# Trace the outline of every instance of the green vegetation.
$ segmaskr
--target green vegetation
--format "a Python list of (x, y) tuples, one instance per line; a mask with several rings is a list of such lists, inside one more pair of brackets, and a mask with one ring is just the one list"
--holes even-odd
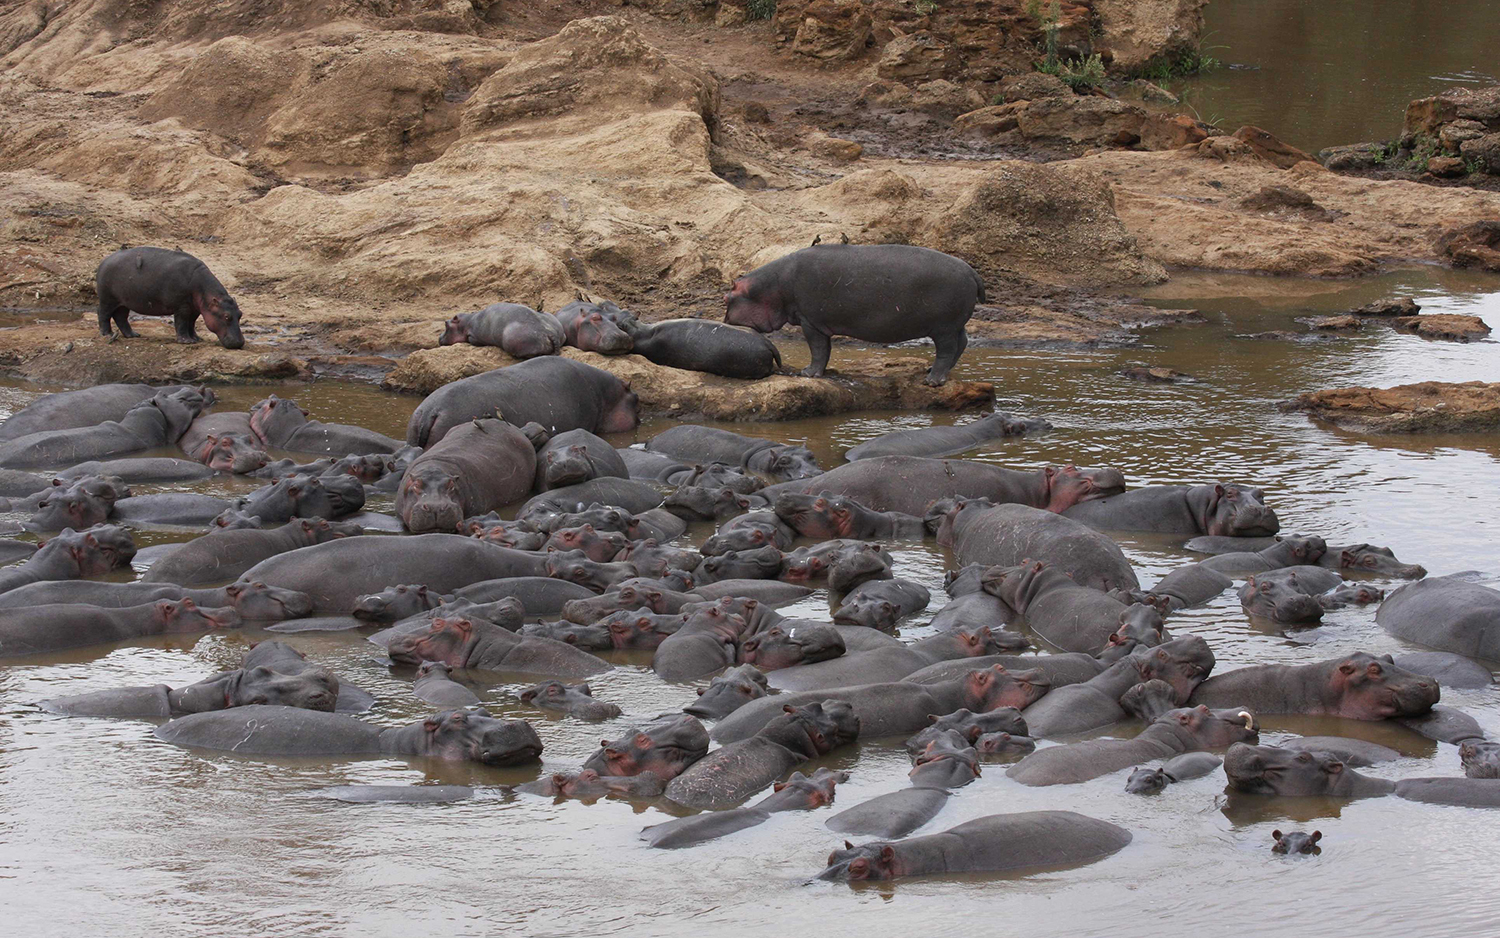
[(1429, 134), (1420, 134), (1414, 139), (1411, 150), (1411, 155), (1404, 166), (1408, 171), (1421, 172), (1425, 170), (1428, 162), (1431, 158), (1442, 155), (1442, 148), (1437, 138)]
[(926, 15), (933, 13), (938, 7), (937, 0), (914, 0), (913, 7), (915, 11), (921, 14)]
[(1485, 162), (1478, 158), (1469, 158), (1464, 161), (1465, 169), (1466, 173), (1471, 175), (1480, 173), (1485, 171)]
[(746, 5), (747, 17), (752, 20), (772, 18), (776, 10), (776, 0), (747, 0)]
[[(1055, 76), (1067, 84), (1076, 92), (1085, 92), (1102, 85), (1105, 79), (1105, 67), (1099, 53), (1080, 59), (1064, 59), (1058, 53), (1058, 37), (1061, 9), (1059, 0), (1052, 0), (1041, 19), (1043, 42), (1041, 50), (1044, 57), (1033, 65), (1038, 72)], [(1028, 15), (1033, 13), (1033, 3), (1028, 1), (1027, 9)], [(1035, 0), (1038, 12), (1040, 11), (1039, 0)]]
[(1210, 53), (1224, 49), (1224, 45), (1206, 45), (1208, 35), (1204, 35), (1192, 48), (1182, 50), (1173, 55), (1157, 58), (1130, 76), (1144, 78), (1153, 81), (1162, 81), (1199, 75), (1222, 68), (1223, 63)]

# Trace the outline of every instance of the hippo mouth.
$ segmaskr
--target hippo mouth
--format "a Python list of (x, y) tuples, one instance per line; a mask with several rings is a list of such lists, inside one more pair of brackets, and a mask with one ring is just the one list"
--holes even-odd
[(480, 745), (476, 747), (474, 760), (486, 765), (497, 766), (506, 766), (524, 764), (539, 760), (542, 750), (541, 744), (528, 742), (520, 745), (508, 745), (492, 747)]

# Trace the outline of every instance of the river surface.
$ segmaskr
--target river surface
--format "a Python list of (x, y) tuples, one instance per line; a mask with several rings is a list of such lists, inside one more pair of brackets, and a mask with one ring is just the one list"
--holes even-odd
[(1500, 78), (1500, 3), (1484, 0), (1454, 3), (1441, 0), (1212, 0), (1205, 11), (1205, 52), (1228, 66), (1172, 86), (1203, 120), (1220, 123), (1229, 133), (1246, 124), (1254, 124), (1311, 153), (1328, 146), (1392, 139), (1399, 135), (1408, 102), (1461, 85), (1488, 85)]
[[(832, 809), (776, 815), (767, 824), (687, 851), (650, 851), (635, 838), (641, 827), (670, 817), (651, 804), (559, 802), (512, 792), (507, 786), (578, 765), (598, 742), (637, 720), (684, 705), (694, 689), (662, 683), (637, 657), (590, 682), (597, 697), (620, 704), (628, 716), (602, 725), (546, 716), (514, 701), (522, 680), (479, 688), (492, 712), (530, 718), (546, 744), (542, 767), (502, 770), (383, 758), (341, 761), (250, 758), (184, 750), (153, 740), (151, 723), (54, 717), (35, 710), (38, 699), (124, 685), (187, 683), (236, 664), (249, 642), (269, 635), (248, 631), (93, 648), (0, 668), (0, 888), (11, 935), (540, 935), (889, 934), (1163, 935), (1163, 930), (1256, 936), (1299, 931), (1370, 936), (1491, 935), (1500, 916), (1496, 812), (1416, 804), (1389, 797), (1354, 802), (1229, 800), (1221, 773), (1173, 786), (1154, 798), (1125, 794), (1123, 771), (1080, 785), (1028, 789), (1008, 780), (1000, 764), (957, 793), (923, 834), (995, 812), (1070, 808), (1131, 829), (1132, 845), (1094, 866), (1014, 877), (973, 877), (853, 886), (810, 881), (842, 839), (822, 826)], [(1367, 437), (1323, 428), (1273, 405), (1303, 390), (1342, 385), (1500, 377), (1500, 342), (1432, 343), (1373, 324), (1356, 336), (1306, 344), (1237, 338), (1387, 296), (1415, 296), (1426, 310), (1476, 313), (1500, 330), (1500, 278), (1416, 268), (1353, 283), (1184, 274), (1157, 291), (1153, 302), (1202, 310), (1207, 324), (1149, 333), (1138, 348), (1083, 351), (969, 350), (957, 375), (996, 382), (1003, 408), (1050, 418), (1052, 433), (997, 443), (974, 458), (1022, 468), (1044, 463), (1119, 466), (1132, 484), (1234, 480), (1264, 487), (1286, 530), (1383, 545), (1438, 575), (1472, 569), (1500, 579), (1500, 437)], [(1170, 619), (1173, 631), (1205, 636), (1224, 670), (1253, 662), (1307, 663), (1358, 650), (1399, 653), (1404, 646), (1376, 627), (1373, 608), (1333, 611), (1318, 628), (1284, 634), (1249, 623), (1231, 594)], [(379, 698), (370, 720), (398, 726), (428, 712), (409, 692), (410, 672), (391, 672), (358, 633), (292, 635), (289, 642)], [(1455, 750), (1392, 726), (1267, 716), (1263, 742), (1319, 732), (1370, 738), (1401, 750), (1401, 761), (1366, 771), (1388, 777), (1462, 774)], [(789, 423), (734, 425), (742, 432), (809, 444), (828, 467), (850, 446), (887, 430), (971, 416), (867, 413)], [(399, 437), (417, 399), (334, 382), (278, 386), (322, 419), (362, 424)], [(895, 740), (848, 747), (822, 762), (852, 773), (836, 794), (838, 809), (905, 786), (909, 762)], [(438, 782), (480, 785), (480, 798), (451, 806), (345, 805), (309, 794), (329, 784)], [(931, 544), (892, 544), (898, 573), (930, 587), (935, 606), (901, 629), (903, 640), (925, 636), (952, 558)], [(1176, 537), (1122, 541), (1146, 585), (1190, 558)], [(1321, 829), (1322, 856), (1290, 859), (1270, 854), (1271, 829)], [(1500, 733), (1500, 692), (1444, 690), (1444, 698)], [(1131, 363), (1169, 365), (1199, 379), (1179, 385), (1140, 385), (1115, 374)], [(226, 387), (220, 407), (246, 407), (270, 389)], [(0, 414), (45, 389), (0, 387)], [(825, 617), (828, 598), (821, 592), (786, 612)], [(834, 366), (880, 352), (835, 348)], [(141, 545), (182, 538), (183, 533), (141, 532)], [(650, 420), (633, 437), (643, 441), (672, 422)], [(228, 493), (246, 486), (213, 481), (202, 489)]]

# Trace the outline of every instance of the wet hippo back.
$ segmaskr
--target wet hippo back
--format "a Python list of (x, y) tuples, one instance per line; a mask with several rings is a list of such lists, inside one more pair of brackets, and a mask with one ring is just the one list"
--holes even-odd
[(1500, 591), (1453, 577), (1439, 577), (1404, 586), (1392, 593), (1381, 605), (1375, 620), (1388, 632), (1397, 637), (1436, 649), (1484, 659), (1500, 659)]

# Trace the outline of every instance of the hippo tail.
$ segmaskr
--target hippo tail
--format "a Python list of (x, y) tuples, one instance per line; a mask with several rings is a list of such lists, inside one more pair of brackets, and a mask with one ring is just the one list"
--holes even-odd
[(768, 340), (772, 350), (776, 370), (779, 371), (784, 367), (781, 354), (775, 343)]
[(981, 304), (988, 302), (984, 283), (981, 276), (971, 267), (977, 290), (977, 302)]

